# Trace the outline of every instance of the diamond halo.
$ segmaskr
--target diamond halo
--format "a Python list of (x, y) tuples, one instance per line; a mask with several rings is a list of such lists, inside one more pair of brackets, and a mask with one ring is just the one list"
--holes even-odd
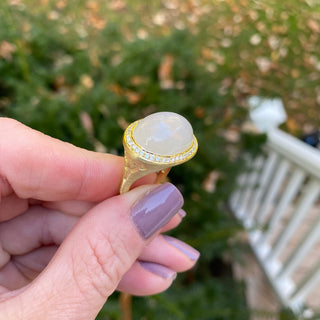
[(196, 153), (198, 148), (198, 144), (197, 139), (193, 135), (193, 140), (191, 145), (188, 149), (183, 152), (174, 155), (166, 156), (153, 153), (146, 150), (137, 143), (134, 138), (132, 134), (139, 121), (139, 120), (129, 125), (124, 134), (123, 140), (124, 143), (130, 150), (132, 152), (143, 161), (150, 163), (155, 163), (172, 165), (176, 165), (187, 161), (193, 157)]

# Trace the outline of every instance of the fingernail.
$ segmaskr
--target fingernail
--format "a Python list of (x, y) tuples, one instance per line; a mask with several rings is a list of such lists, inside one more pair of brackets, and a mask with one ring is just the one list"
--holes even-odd
[(159, 276), (165, 279), (168, 279), (173, 278), (173, 280), (175, 279), (177, 275), (176, 272), (162, 265), (155, 263), (149, 262), (139, 261), (140, 265), (145, 269), (150, 272)]
[(176, 187), (169, 183), (165, 183), (147, 194), (132, 207), (131, 212), (132, 220), (138, 231), (143, 238), (146, 239), (152, 236), (156, 232), (169, 222), (172, 217), (180, 210), (183, 204), (183, 197)]
[(186, 212), (182, 209), (181, 208), (178, 212), (178, 215), (182, 218), (184, 218), (186, 216)]
[(175, 238), (165, 235), (163, 235), (163, 236), (167, 242), (176, 248), (184, 254), (190, 259), (193, 261), (199, 260), (198, 259), (200, 255), (199, 251), (198, 251), (192, 247), (185, 243)]

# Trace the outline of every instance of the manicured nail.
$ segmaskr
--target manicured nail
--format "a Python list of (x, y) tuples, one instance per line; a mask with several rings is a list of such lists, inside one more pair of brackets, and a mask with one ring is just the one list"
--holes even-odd
[(186, 216), (186, 212), (182, 209), (181, 208), (178, 212), (178, 215), (182, 218), (184, 218)]
[(175, 279), (177, 275), (176, 272), (162, 265), (155, 263), (149, 262), (139, 261), (140, 265), (145, 269), (150, 272), (159, 276), (165, 279), (169, 279), (172, 278), (173, 280)]
[(141, 235), (145, 239), (150, 237), (168, 223), (175, 214), (180, 210), (183, 205), (183, 197), (176, 187), (169, 183), (165, 183), (147, 194), (132, 207), (131, 212), (131, 216), (134, 224)]
[(197, 261), (200, 255), (200, 254), (197, 250), (185, 243), (175, 238), (165, 235), (163, 235), (163, 236), (167, 242), (176, 248), (184, 254), (190, 259), (193, 261)]

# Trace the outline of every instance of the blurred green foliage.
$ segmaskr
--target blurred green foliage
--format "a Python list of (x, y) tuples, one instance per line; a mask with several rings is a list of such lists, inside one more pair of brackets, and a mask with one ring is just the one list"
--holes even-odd
[[(250, 58), (249, 38), (254, 48), (257, 42), (269, 42), (262, 28), (273, 28), (268, 17), (271, 13), (255, 7), (257, 2), (252, 2), (253, 7), (246, 13), (243, 4), (239, 5), (232, 1), (223, 2), (212, 11), (200, 11), (197, 22), (193, 1), (183, 2), (183, 6), (174, 8), (179, 14), (164, 15), (164, 10), (172, 12), (177, 1), (144, 3), (137, 1), (127, 4), (121, 1), (112, 1), (108, 4), (101, 1), (24, 1), (14, 0), (0, 3), (0, 115), (14, 118), (42, 132), (84, 148), (123, 155), (122, 138), (123, 131), (128, 123), (157, 111), (172, 111), (182, 114), (191, 122), (199, 142), (199, 152), (193, 160), (172, 170), (169, 177), (184, 193), (187, 219), (172, 233), (201, 251), (202, 256), (195, 269), (178, 277), (171, 289), (159, 296), (133, 299), (134, 319), (181, 319), (242, 320), (249, 318), (242, 284), (235, 281), (228, 257), (236, 257), (242, 249), (242, 244), (231, 240), (241, 229), (229, 215), (226, 204), (229, 196), (236, 186), (236, 178), (243, 166), (238, 156), (243, 150), (257, 152), (265, 137), (246, 132), (244, 123), (248, 115), (244, 101), (248, 94), (282, 95), (292, 89), (296, 90), (296, 84), (293, 80), (283, 85), (283, 74), (271, 72), (282, 58), (271, 62), (276, 53), (257, 64), (264, 62), (272, 69), (261, 72), (255, 63), (257, 58), (269, 55), (259, 49), (256, 57)], [(299, 25), (290, 4), (276, 6), (271, 5), (274, 17), (281, 17), (295, 38)], [(98, 319), (119, 319), (121, 312), (116, 293), (101, 312)], [(288, 69), (292, 60), (282, 57)], [(244, 23), (239, 32), (233, 27)], [(283, 14), (283, 6), (288, 6), (287, 15)], [(279, 46), (274, 52), (284, 52)], [(257, 14), (262, 20), (259, 28)], [(296, 73), (286, 69), (284, 74)]]

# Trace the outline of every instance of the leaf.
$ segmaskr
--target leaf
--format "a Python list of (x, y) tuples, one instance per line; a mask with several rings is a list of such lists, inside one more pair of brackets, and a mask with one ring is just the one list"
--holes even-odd
[(272, 63), (270, 59), (266, 57), (257, 57), (255, 60), (256, 63), (259, 69), (262, 73), (267, 73), (271, 68), (272, 67)]
[(271, 49), (274, 50), (278, 49), (280, 44), (280, 39), (273, 35), (270, 35), (268, 38), (268, 43)]
[(53, 11), (48, 12), (47, 17), (48, 20), (58, 20), (60, 16), (59, 13), (55, 10), (51, 10)]
[(138, 86), (142, 84), (145, 84), (148, 80), (147, 78), (139, 75), (137, 75), (133, 76), (130, 80), (130, 84), (134, 86)]
[(203, 47), (201, 51), (202, 57), (205, 59), (209, 60), (213, 59), (213, 53), (211, 49), (206, 47)]
[(122, 87), (118, 84), (111, 84), (110, 86), (110, 90), (114, 93), (119, 96), (123, 95), (123, 91)]
[(214, 170), (215, 171), (211, 171), (204, 181), (203, 184), (203, 189), (209, 193), (213, 193), (216, 189), (216, 185), (221, 175), (222, 174), (218, 171)]
[(260, 43), (262, 39), (260, 34), (257, 33), (251, 36), (249, 41), (250, 43), (251, 44), (255, 46), (259, 44), (260, 44)]
[(94, 81), (93, 80), (89, 75), (85, 74), (81, 76), (80, 81), (83, 86), (87, 89), (91, 89), (94, 85)]
[(160, 11), (161, 12), (156, 13), (153, 18), (153, 20), (152, 18), (154, 24), (160, 26), (164, 25), (166, 21), (166, 14), (165, 16), (164, 12)]
[(318, 33), (320, 33), (320, 27), (317, 21), (313, 20), (314, 19), (310, 19), (307, 21), (307, 25), (313, 32)]
[(126, 2), (121, 0), (112, 0), (114, 1), (110, 1), (109, 6), (110, 9), (113, 10), (118, 11), (116, 10), (121, 10), (126, 8)]
[(81, 111), (79, 116), (81, 121), (82, 125), (89, 137), (93, 137), (93, 124), (91, 116), (85, 111)]
[(125, 95), (127, 99), (130, 104), (136, 104), (142, 99), (142, 95), (141, 94), (131, 90), (126, 90), (125, 93)]
[(4, 41), (0, 43), (0, 57), (6, 60), (12, 60), (12, 52), (13, 54), (16, 50), (16, 46), (10, 42)]
[(106, 24), (106, 20), (100, 16), (96, 13), (89, 13), (88, 18), (88, 23), (94, 27), (95, 28), (99, 30), (101, 30), (105, 28)]
[(86, 9), (87, 7), (88, 9), (93, 11), (94, 12), (98, 12), (99, 10), (99, 3), (97, 1), (93, 0), (88, 0), (90, 1), (87, 1), (85, 5), (86, 5)]
[(172, 73), (172, 69), (174, 61), (174, 57), (170, 54), (166, 54), (162, 59), (162, 60), (158, 69), (158, 75), (160, 82), (160, 87), (163, 89), (170, 89), (174, 87), (174, 84), (171, 73)]

